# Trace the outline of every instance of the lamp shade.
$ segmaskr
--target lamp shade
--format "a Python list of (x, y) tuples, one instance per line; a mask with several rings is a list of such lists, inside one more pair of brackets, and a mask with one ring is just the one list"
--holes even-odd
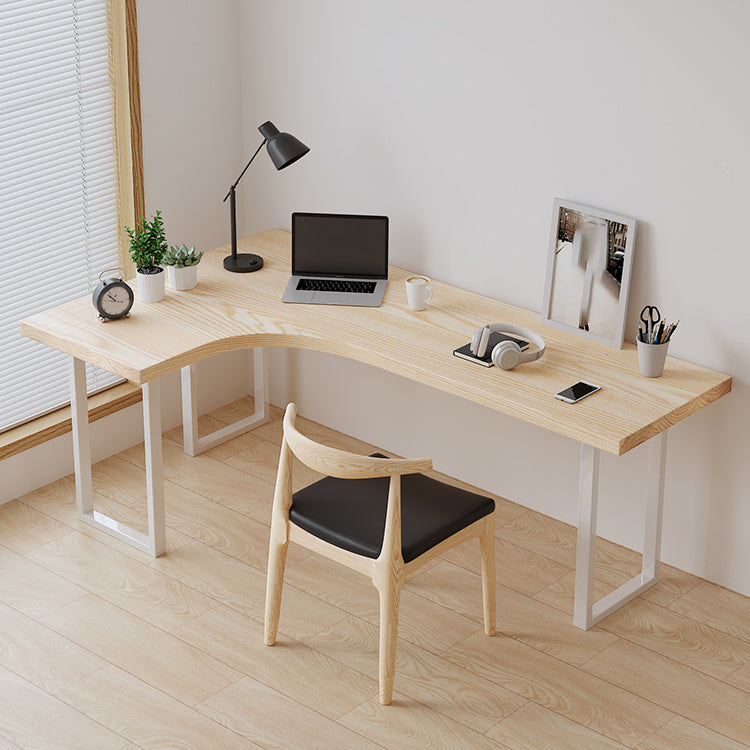
[(295, 137), (288, 133), (279, 131), (269, 120), (258, 128), (260, 132), (267, 141), (266, 146), (268, 154), (277, 170), (280, 170), (293, 163), (309, 152), (309, 148)]

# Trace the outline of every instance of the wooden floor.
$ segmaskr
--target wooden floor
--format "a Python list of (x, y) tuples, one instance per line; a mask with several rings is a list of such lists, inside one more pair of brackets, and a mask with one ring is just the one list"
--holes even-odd
[[(263, 646), (262, 624), (268, 525), (281, 430), (279, 410), (271, 423), (193, 459), (183, 454), (179, 430), (164, 435), (168, 555), (154, 560), (78, 522), (71, 476), (0, 507), (0, 748), (106, 749), (111, 748), (327, 748), (507, 748), (513, 750), (572, 748), (708, 749), (750, 747), (750, 599), (666, 566), (661, 583), (587, 633), (571, 625), (575, 529), (498, 497), (497, 520), (498, 635), (483, 636), (478, 542), (468, 543), (426, 566), (407, 584), (402, 597), (394, 705), (384, 708), (377, 701), (377, 596), (369, 580), (304, 551), (290, 548), (278, 645)], [(130, 525), (143, 527), (144, 459), (140, 445), (95, 465), (96, 507)], [(639, 555), (602, 540), (598, 547), (599, 596), (638, 572)], [(344, 449), (371, 452), (372, 447), (305, 420), (298, 420), (302, 431)], [(205, 431), (231, 421), (250, 404), (235, 404), (200, 420)], [(297, 471), (296, 486), (312, 481), (309, 471)]]

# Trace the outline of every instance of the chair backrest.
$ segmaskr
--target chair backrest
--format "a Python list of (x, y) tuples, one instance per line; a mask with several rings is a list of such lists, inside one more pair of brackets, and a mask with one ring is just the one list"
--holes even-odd
[(320, 444), (301, 434), (295, 426), (296, 414), (296, 405), (291, 403), (287, 406), (283, 422), (284, 441), (291, 451), (303, 464), (320, 473), (338, 478), (357, 479), (401, 475), (432, 470), (432, 460), (428, 458), (406, 459), (382, 458), (358, 455)]
[[(400, 478), (402, 474), (430, 471), (432, 467), (432, 460), (427, 458), (417, 459), (392, 459), (358, 455), (320, 444), (301, 434), (296, 428), (296, 404), (290, 403), (286, 408), (283, 424), (283, 438), (274, 497), (274, 517), (283, 527), (276, 527), (272, 520), (272, 536), (286, 539), (289, 511), (292, 501), (292, 469), (291, 454), (295, 455), (303, 464), (320, 473), (342, 479), (363, 479), (390, 476), (385, 527), (382, 548), (378, 562), (400, 570), (403, 566), (401, 547), (401, 501)], [(388, 575), (380, 571), (379, 576)]]

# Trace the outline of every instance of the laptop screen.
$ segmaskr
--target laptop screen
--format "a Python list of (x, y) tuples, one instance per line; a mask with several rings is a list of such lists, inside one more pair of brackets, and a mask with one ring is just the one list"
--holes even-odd
[(298, 213), (292, 213), (292, 274), (298, 276), (319, 276), (365, 278), (387, 278), (388, 264), (388, 216), (343, 215), (339, 214)]

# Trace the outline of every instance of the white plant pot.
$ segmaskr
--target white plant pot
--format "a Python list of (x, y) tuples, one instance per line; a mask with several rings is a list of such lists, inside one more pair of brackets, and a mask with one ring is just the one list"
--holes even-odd
[(151, 274), (146, 274), (139, 272), (136, 273), (137, 281), (137, 296), (142, 302), (149, 303), (159, 302), (163, 300), (165, 296), (165, 275), (162, 268), (159, 273)]
[(194, 288), (197, 283), (197, 275), (198, 265), (184, 267), (168, 266), (167, 269), (169, 286), (174, 289), (180, 291), (188, 290)]

